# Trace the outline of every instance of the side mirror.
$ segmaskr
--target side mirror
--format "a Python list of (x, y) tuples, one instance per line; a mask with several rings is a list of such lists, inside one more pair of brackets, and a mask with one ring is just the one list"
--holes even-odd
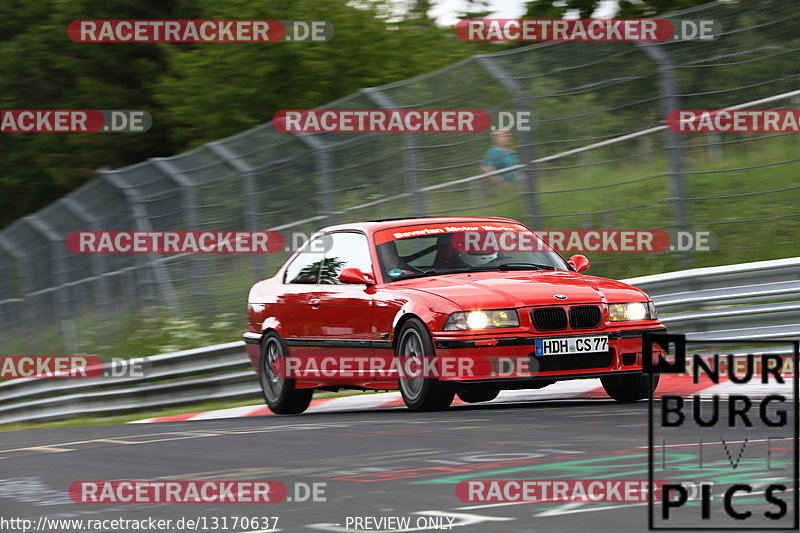
[(568, 262), (575, 270), (577, 272), (582, 272), (588, 269), (590, 265), (589, 260), (583, 255), (578, 254), (571, 256)]
[(339, 281), (344, 284), (361, 284), (372, 285), (376, 282), (371, 274), (363, 272), (355, 268), (344, 268), (338, 276)]

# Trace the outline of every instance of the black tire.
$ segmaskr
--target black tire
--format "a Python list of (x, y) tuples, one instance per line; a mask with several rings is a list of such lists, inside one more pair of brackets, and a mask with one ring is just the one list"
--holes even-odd
[(496, 398), (500, 392), (499, 389), (473, 389), (471, 390), (463, 389), (457, 391), (458, 398), (467, 403), (477, 403), (490, 401)]
[[(650, 374), (642, 374), (640, 375), (626, 375), (602, 377), (601, 380), (603, 386), (608, 395), (613, 399), (619, 402), (632, 402), (648, 398), (651, 391)], [(652, 385), (652, 391), (655, 391), (658, 385), (659, 377), (660, 376), (656, 375)]]
[(264, 335), (261, 346), (261, 353), (259, 363), (259, 379), (263, 394), (266, 402), (272, 412), (280, 415), (299, 414), (305, 411), (310, 404), (314, 389), (296, 389), (294, 380), (277, 375), (273, 367), (274, 362), (288, 354), (288, 346), (278, 334), (272, 332)]
[[(401, 375), (398, 380), (401, 394), (408, 409), (412, 411), (435, 411), (447, 409), (453, 401), (455, 390), (450, 384), (441, 381), (434, 377), (417, 377), (405, 376), (401, 370)], [(436, 357), (431, 336), (427, 329), (420, 320), (412, 318), (404, 324), (398, 336), (396, 347), (396, 356), (400, 358), (401, 368), (406, 369), (406, 360), (410, 358), (423, 358)]]

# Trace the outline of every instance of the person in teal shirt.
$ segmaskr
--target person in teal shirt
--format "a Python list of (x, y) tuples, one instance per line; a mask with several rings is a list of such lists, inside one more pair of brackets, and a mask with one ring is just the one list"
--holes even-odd
[[(486, 151), (481, 168), (483, 172), (488, 172), (517, 165), (519, 164), (516, 153), (511, 146), (512, 139), (511, 134), (508, 130), (498, 130), (492, 132), (493, 146)], [(516, 172), (512, 170), (492, 177), (492, 181), (499, 181), (501, 177), (506, 183), (512, 183), (516, 181)]]

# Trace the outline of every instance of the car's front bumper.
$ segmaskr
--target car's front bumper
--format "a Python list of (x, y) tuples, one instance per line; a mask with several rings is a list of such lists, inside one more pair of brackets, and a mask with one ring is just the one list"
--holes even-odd
[[(660, 324), (650, 328), (639, 328), (558, 332), (548, 335), (521, 332), (503, 335), (477, 335), (466, 333), (434, 332), (433, 337), (436, 358), (433, 367), (415, 375), (456, 383), (461, 386), (512, 389), (538, 388), (555, 381), (626, 374), (642, 374), (642, 332), (663, 333), (667, 329)], [(333, 349), (323, 345), (316, 348), (316, 354), (300, 355), (297, 360), (300, 372), (295, 379), (297, 388), (317, 388), (341, 386), (371, 389), (397, 389), (398, 371), (409, 370), (404, 364), (397, 366), (392, 342), (387, 340), (374, 347), (359, 343), (356, 350), (353, 346)], [(536, 340), (548, 337), (582, 337), (606, 334), (609, 338), (609, 352), (538, 357), (533, 355)], [(381, 370), (341, 369), (331, 373), (321, 374), (315, 370), (306, 370), (313, 358), (316, 369), (322, 365), (319, 361), (333, 356), (352, 359), (351, 354), (361, 359), (375, 360)], [(261, 334), (249, 331), (244, 336), (246, 348), (254, 367), (258, 368)]]
[[(494, 382), (505, 385), (535, 381), (557, 380), (588, 377), (621, 373), (642, 373), (642, 336), (643, 332), (656, 333), (665, 333), (667, 328), (660, 326), (651, 328), (559, 332), (544, 336), (540, 334), (508, 335), (449, 335), (443, 331), (434, 334), (434, 345), (437, 357), (443, 365), (438, 379), (467, 383), (485, 383)], [(578, 354), (538, 356), (534, 354), (536, 340), (546, 337), (555, 338), (607, 335), (609, 339), (609, 351)]]

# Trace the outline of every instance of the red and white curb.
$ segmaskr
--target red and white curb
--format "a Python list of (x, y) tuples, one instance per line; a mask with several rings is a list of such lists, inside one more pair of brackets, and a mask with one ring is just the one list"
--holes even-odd
[[(698, 394), (702, 396), (723, 395), (734, 393), (757, 397), (769, 394), (782, 394), (788, 397), (792, 397), (793, 387), (791, 377), (783, 383), (770, 382), (765, 384), (755, 380), (746, 384), (736, 384), (726, 381), (716, 384), (711, 381), (705, 376), (696, 385), (688, 375), (662, 375), (656, 393), (657, 397), (664, 394), (688, 396)], [(545, 400), (610, 399), (605, 392), (599, 379), (582, 379), (561, 381), (541, 389), (527, 390), (511, 390), (501, 391), (497, 398), (485, 404), (520, 403)], [(312, 400), (306, 413), (343, 412), (405, 408), (399, 392), (386, 392)], [(253, 405), (202, 412), (190, 413), (138, 420), (129, 423), (143, 423), (189, 421), (247, 417), (274, 414), (264, 405)], [(465, 404), (457, 396), (452, 405)]]

